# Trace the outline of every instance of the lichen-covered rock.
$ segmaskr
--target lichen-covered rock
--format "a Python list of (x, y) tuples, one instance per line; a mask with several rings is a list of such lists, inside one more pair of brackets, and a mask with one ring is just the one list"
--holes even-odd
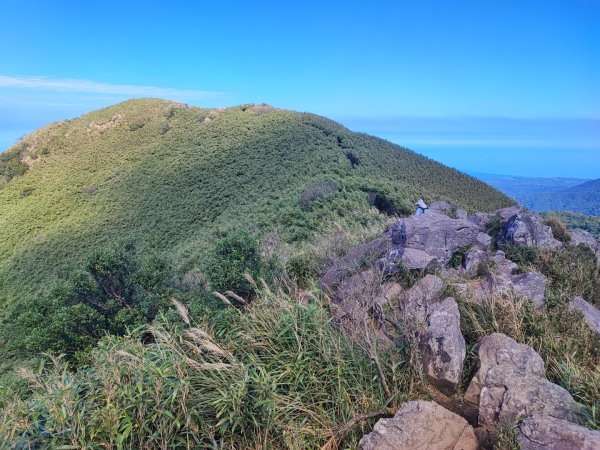
[(362, 438), (359, 444), (362, 450), (474, 450), (478, 448), (478, 443), (472, 428), (465, 419), (434, 402), (424, 401), (412, 401), (403, 404), (393, 418), (379, 420), (375, 425), (373, 431)]
[[(442, 214), (433, 212), (417, 216), (399, 220), (389, 227), (388, 232), (394, 246), (392, 251), (396, 251), (396, 256), (406, 264), (410, 262), (407, 256), (411, 256), (414, 261), (414, 252), (406, 253), (408, 249), (419, 251), (419, 259), (423, 261), (421, 265), (425, 263), (431, 265), (432, 259), (424, 258), (425, 254), (435, 259), (437, 264), (444, 265), (448, 263), (455, 252), (476, 242), (479, 231), (476, 225), (466, 220), (452, 219)], [(414, 268), (428, 268), (426, 266)]]
[(506, 366), (511, 368), (514, 372), (523, 376), (532, 375), (541, 377), (545, 377), (545, 371), (544, 362), (534, 349), (524, 344), (519, 344), (511, 338), (501, 333), (494, 333), (483, 338), (477, 346), (479, 365), (478, 371), (472, 380), (465, 394), (465, 400), (475, 405), (479, 405), (479, 397), (481, 390), (484, 386), (486, 376), (489, 369), (495, 366)]
[(580, 408), (569, 393), (563, 388), (545, 379), (544, 363), (538, 354), (529, 346), (517, 343), (512, 339), (502, 334), (495, 333), (482, 339), (478, 347), (479, 369), (470, 384), (465, 395), (465, 401), (478, 406), (478, 424), (492, 434), (500, 425), (536, 414), (543, 414), (570, 421), (576, 421)]
[(520, 431), (519, 438), (522, 450), (595, 450), (600, 449), (600, 431), (593, 431), (579, 425), (570, 422), (545, 415), (534, 414), (522, 421), (519, 427)]
[(420, 342), (419, 346), (423, 372), (429, 381), (441, 391), (449, 395), (455, 392), (456, 388), (462, 377), (464, 360), (466, 355), (466, 345), (460, 329), (460, 316), (458, 306), (455, 300), (450, 297), (431, 307), (427, 319), (427, 327), (420, 335)]
[(550, 226), (545, 225), (538, 215), (526, 213), (519, 213), (509, 219), (499, 239), (499, 244), (509, 244), (519, 246), (530, 246), (554, 249), (562, 247), (562, 243), (555, 239)]
[(572, 397), (564, 388), (549, 381), (545, 378), (533, 375), (522, 375), (509, 366), (493, 366), (487, 372), (480, 395), (478, 422), (480, 426), (495, 430), (501, 424), (513, 422), (520, 418), (527, 417), (533, 414), (543, 414), (557, 418), (575, 422), (581, 410)]
[(584, 319), (592, 330), (600, 336), (600, 311), (592, 305), (580, 297), (575, 297), (569, 304), (569, 310), (573, 311), (577, 311), (583, 315)]

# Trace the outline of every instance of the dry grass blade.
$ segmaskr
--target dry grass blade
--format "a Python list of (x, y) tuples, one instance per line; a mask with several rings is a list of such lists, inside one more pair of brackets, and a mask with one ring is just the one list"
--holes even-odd
[(171, 302), (175, 307), (179, 315), (184, 322), (185, 323), (189, 326), (190, 324), (190, 320), (189, 311), (185, 305), (179, 301), (172, 297)]
[(211, 293), (218, 298), (224, 303), (229, 306), (233, 307), (233, 304), (222, 294), (219, 292), (215, 291)]
[(234, 299), (243, 305), (247, 305), (247, 301), (232, 291), (227, 291), (226, 294), (227, 295), (232, 298)]

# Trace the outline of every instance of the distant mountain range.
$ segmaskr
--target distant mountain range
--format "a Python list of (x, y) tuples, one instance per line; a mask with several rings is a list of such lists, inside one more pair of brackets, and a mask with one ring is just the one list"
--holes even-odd
[(596, 216), (600, 216), (600, 179), (592, 180), (573, 178), (539, 178), (517, 177), (487, 174), (476, 174), (477, 177), (534, 211), (567, 211)]

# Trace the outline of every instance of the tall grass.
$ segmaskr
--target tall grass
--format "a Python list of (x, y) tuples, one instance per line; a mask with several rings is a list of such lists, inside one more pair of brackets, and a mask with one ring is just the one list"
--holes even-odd
[(379, 354), (393, 396), (385, 397), (374, 362), (331, 323), (329, 313), (309, 293), (294, 299), (280, 292), (276, 294), (265, 291), (255, 303), (243, 310), (228, 308), (219, 317), (191, 319), (186, 307), (176, 304), (181, 316), (179, 323), (158, 322), (150, 328), (155, 343), (141, 344), (139, 329), (125, 338), (105, 337), (93, 353), (91, 366), (72, 374), (60, 358), (51, 358), (36, 372), (24, 372), (32, 391), (26, 399), (12, 397), (0, 414), (0, 436), (4, 436), (4, 445), (20, 448), (139, 448), (150, 449), (185, 448), (242, 449), (289, 448), (293, 449), (336, 448), (340, 445), (353, 446), (379, 415), (389, 414), (418, 387), (406, 361), (391, 358), (389, 354)]

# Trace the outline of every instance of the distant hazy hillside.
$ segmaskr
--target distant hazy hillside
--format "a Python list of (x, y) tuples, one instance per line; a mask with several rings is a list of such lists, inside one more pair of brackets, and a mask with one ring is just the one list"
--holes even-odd
[(546, 193), (562, 191), (581, 184), (590, 180), (575, 178), (550, 178), (528, 177), (520, 177), (480, 174), (476, 176), (512, 198), (518, 199), (523, 196), (540, 193)]
[(288, 243), (302, 242), (338, 226), (375, 223), (386, 219), (371, 206), (387, 214), (410, 214), (416, 199), (444, 199), (469, 210), (493, 210), (512, 203), (506, 196), (477, 180), (389, 142), (353, 132), (328, 119), (310, 114), (249, 105), (219, 110), (200, 109), (158, 99), (131, 100), (72, 120), (56, 123), (32, 133), (0, 156), (0, 230), (0, 303), (13, 300), (24, 293), (48, 288), (64, 266), (76, 266), (92, 249), (125, 240), (134, 240), (140, 254), (166, 256), (182, 271), (202, 264), (205, 250), (212, 245), (214, 238), (231, 229), (247, 228), (259, 236), (271, 231)]
[(519, 200), (526, 206), (535, 211), (556, 210), (568, 211), (595, 216), (600, 216), (600, 180), (592, 180), (562, 191), (550, 193), (541, 193), (522, 196)]

